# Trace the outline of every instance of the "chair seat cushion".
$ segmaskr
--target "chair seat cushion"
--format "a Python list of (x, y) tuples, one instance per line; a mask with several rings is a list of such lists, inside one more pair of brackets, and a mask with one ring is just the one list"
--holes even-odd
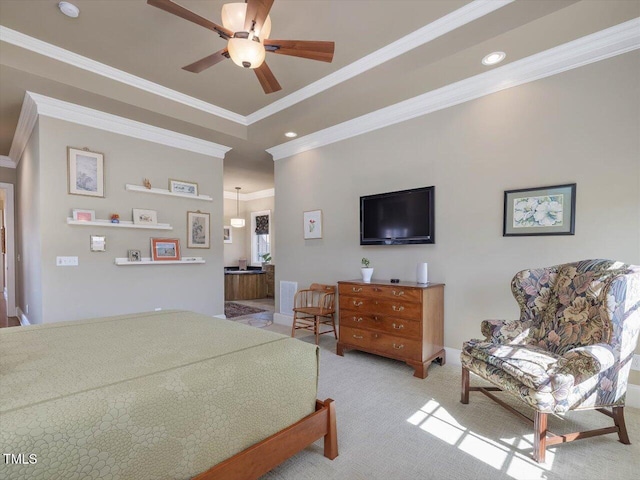
[(537, 390), (551, 388), (552, 375), (567, 361), (560, 356), (538, 347), (527, 345), (504, 345), (476, 340), (471, 340), (464, 343), (463, 351), (473, 358), (502, 369), (522, 383)]

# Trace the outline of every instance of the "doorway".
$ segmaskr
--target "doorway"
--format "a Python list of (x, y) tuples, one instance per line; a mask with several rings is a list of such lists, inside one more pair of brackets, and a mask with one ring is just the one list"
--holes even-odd
[(15, 231), (14, 210), (15, 206), (14, 189), (14, 185), (0, 182), (0, 198), (2, 198), (2, 221), (0, 233), (1, 253), (2, 261), (0, 262), (2, 267), (2, 294), (5, 300), (7, 317), (13, 317), (17, 316), (15, 290), (16, 290), (15, 277), (15, 243), (14, 239)]

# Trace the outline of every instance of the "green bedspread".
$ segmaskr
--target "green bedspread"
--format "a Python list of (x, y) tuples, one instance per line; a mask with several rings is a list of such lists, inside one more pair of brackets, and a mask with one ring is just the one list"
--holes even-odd
[(64, 322), (39, 326), (0, 329), (0, 446), (2, 453), (23, 454), (20, 464), (7, 464), (4, 457), (0, 463), (0, 479), (136, 479), (189, 478), (312, 413), (315, 408), (318, 370), (317, 347), (285, 336), (228, 321), (184, 311), (164, 311), (83, 321)]

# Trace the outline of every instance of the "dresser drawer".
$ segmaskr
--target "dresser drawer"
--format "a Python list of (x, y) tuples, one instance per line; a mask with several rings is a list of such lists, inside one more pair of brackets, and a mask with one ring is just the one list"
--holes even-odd
[(369, 330), (340, 326), (340, 342), (344, 344), (348, 344), (361, 349), (380, 353), (389, 357), (420, 361), (421, 359), (421, 342), (416, 340), (411, 340), (401, 337)]
[(385, 316), (377, 314), (370, 314), (360, 313), (356, 311), (344, 310), (340, 310), (340, 325), (347, 327), (374, 330), (391, 334), (420, 340), (421, 336), (421, 323), (417, 321)]
[(399, 299), (408, 302), (420, 302), (422, 299), (422, 293), (421, 289), (396, 286), (370, 285), (348, 284), (339, 284), (339, 295), (375, 297), (381, 299)]
[(418, 303), (410, 303), (403, 300), (379, 299), (367, 297), (340, 295), (339, 305), (341, 310), (345, 309), (358, 312), (367, 313), (376, 313), (380, 315), (398, 317), (408, 319), (422, 320), (422, 305)]

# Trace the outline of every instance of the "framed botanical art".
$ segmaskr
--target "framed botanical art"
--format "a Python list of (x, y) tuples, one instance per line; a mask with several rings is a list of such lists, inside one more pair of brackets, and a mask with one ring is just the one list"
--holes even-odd
[(180, 194), (198, 196), (198, 184), (194, 182), (183, 181), (181, 180), (169, 179), (169, 188), (170, 192)]
[(133, 223), (137, 225), (157, 225), (157, 213), (155, 210), (137, 209), (132, 209), (133, 217)]
[(223, 229), (223, 235), (224, 243), (232, 243), (232, 230), (231, 226), (224, 226)]
[(104, 158), (103, 154), (86, 150), (70, 147), (68, 147), (68, 193), (71, 194), (98, 197), (104, 197)]
[(315, 210), (313, 211), (305, 211), (303, 215), (304, 239), (322, 239), (322, 210)]
[(576, 183), (571, 184), (504, 191), (504, 207), (503, 236), (569, 235), (574, 235), (575, 227)]
[(194, 212), (190, 210), (187, 214), (187, 248), (210, 248), (210, 214), (198, 211)]
[(151, 257), (153, 261), (181, 260), (180, 251), (180, 239), (164, 238), (151, 238)]

